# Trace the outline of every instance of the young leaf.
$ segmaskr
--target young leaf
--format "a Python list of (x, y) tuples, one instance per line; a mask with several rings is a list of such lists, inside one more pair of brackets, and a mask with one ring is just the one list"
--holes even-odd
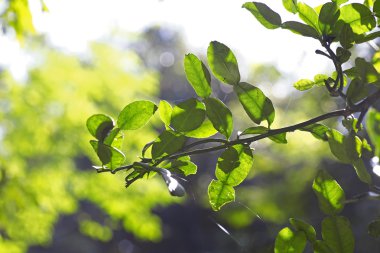
[(224, 83), (232, 85), (236, 84), (240, 82), (240, 75), (236, 58), (232, 51), (228, 47), (221, 43), (216, 41), (212, 41), (209, 46), (207, 51), (207, 55), (208, 63), (210, 67), (212, 72), (217, 79)]
[(118, 127), (122, 130), (135, 130), (140, 128), (147, 124), (147, 123), (154, 114), (158, 107), (153, 103), (149, 101), (136, 101), (127, 105), (120, 113), (117, 122)]
[(298, 10), (297, 9), (297, 0), (282, 0), (283, 5), (285, 8), (285, 9), (294, 14), (296, 14)]
[(217, 179), (225, 184), (229, 185), (234, 187), (238, 185), (245, 179), (253, 165), (253, 160), (252, 151), (248, 145), (239, 144), (228, 148), (224, 151), (218, 159), (215, 174)]
[(367, 114), (366, 122), (366, 126), (369, 137), (372, 143), (375, 148), (375, 155), (379, 157), (380, 157), (380, 112), (374, 109), (370, 109)]
[(322, 32), (322, 34), (327, 35), (329, 35), (332, 27), (334, 26), (340, 15), (340, 12), (338, 6), (333, 2), (326, 2), (322, 7), (320, 11), (318, 20), (319, 28)]
[(197, 170), (197, 166), (193, 163), (191, 161), (189, 156), (183, 156), (166, 164), (166, 165), (162, 167), (165, 168), (171, 171), (176, 173), (180, 173), (186, 176), (193, 174), (196, 174)]
[(203, 122), (205, 118), (206, 114), (205, 108), (204, 104), (196, 99), (192, 98), (180, 103), (173, 108), (171, 119), (171, 125), (176, 131), (180, 132), (184, 132), (191, 131), (198, 128)]
[(296, 34), (299, 34), (306, 37), (309, 37), (317, 39), (319, 38), (319, 35), (317, 31), (312, 27), (308, 25), (295, 21), (288, 21), (283, 23), (282, 22), (281, 28), (289, 30)]
[(186, 137), (180, 134), (173, 131), (167, 130), (163, 132), (162, 132), (154, 142), (152, 145), (152, 158), (155, 159), (159, 158), (162, 156), (172, 154), (181, 149), (185, 143), (186, 139)]
[(327, 135), (325, 134), (331, 129), (326, 126), (322, 124), (316, 123), (302, 128), (298, 130), (303, 131), (310, 132), (314, 137), (320, 140), (327, 141), (328, 139)]
[(212, 98), (205, 98), (204, 102), (206, 106), (206, 114), (212, 123), (215, 129), (216, 129), (228, 139), (231, 135), (233, 128), (233, 120), (231, 111), (225, 106), (223, 102), (218, 99)]
[(275, 29), (281, 26), (282, 23), (281, 18), (279, 14), (275, 12), (266, 5), (264, 3), (256, 2), (248, 2), (243, 5), (243, 9), (244, 8), (250, 11), (261, 24), (265, 27), (269, 29)]
[(312, 187), (318, 199), (320, 208), (325, 214), (330, 215), (334, 215), (339, 213), (343, 210), (344, 206), (345, 198), (345, 194), (343, 190), (337, 182), (324, 170), (320, 170), (317, 175), (313, 183)]
[(125, 155), (119, 150), (113, 147), (106, 145), (101, 142), (93, 140), (91, 140), (90, 143), (97, 154), (103, 166), (105, 166), (111, 169), (112, 170), (117, 168), (123, 164), (125, 159)]
[(357, 175), (359, 179), (363, 182), (367, 184), (371, 184), (372, 183), (372, 179), (370, 174), (368, 172), (362, 160), (363, 159), (357, 159), (353, 164), (354, 167)]
[(195, 138), (207, 138), (214, 135), (218, 132), (213, 126), (211, 122), (207, 117), (198, 128), (194, 130), (190, 131), (184, 133), (185, 136)]
[(295, 230), (304, 232), (308, 241), (312, 243), (314, 243), (316, 240), (316, 232), (313, 226), (301, 220), (293, 218), (290, 218), (289, 221)]
[(318, 16), (316, 12), (313, 8), (306, 4), (301, 2), (300, 1), (297, 5), (298, 9), (298, 14), (301, 19), (307, 24), (314, 28), (318, 33), (319, 34), (320, 32), (318, 24)]
[(211, 79), (210, 74), (206, 67), (201, 60), (200, 60), (193, 54), (187, 54), (184, 59), (184, 67), (187, 79), (199, 97), (205, 98), (211, 95)]
[(268, 123), (268, 128), (274, 120), (275, 114), (274, 108), (272, 103), (270, 99), (266, 97), (262, 91), (258, 88), (247, 83), (242, 82), (234, 86), (234, 91), (238, 96), (239, 100), (243, 107), (246, 112), (253, 122), (260, 124), (265, 119)]
[(293, 84), (294, 88), (295, 88), (300, 91), (304, 91), (312, 88), (315, 84), (315, 82), (311, 80), (307, 79), (302, 79)]
[(213, 210), (216, 211), (220, 210), (221, 207), (226, 204), (235, 200), (235, 191), (233, 187), (222, 182), (217, 180), (212, 180), (210, 184), (209, 183), (208, 191), (209, 201)]
[(275, 247), (274, 252), (277, 253), (301, 253), (304, 251), (306, 244), (306, 238), (305, 233), (300, 231), (294, 232), (289, 228), (287, 227), (283, 229), (278, 233), (278, 234), (275, 241)]
[(369, 235), (376, 238), (380, 237), (380, 220), (375, 220), (371, 222), (368, 227), (368, 231)]
[(348, 219), (342, 216), (331, 216), (324, 219), (322, 223), (322, 237), (326, 244), (331, 248), (334, 253), (354, 253), (354, 237), (352, 232), (350, 223)]
[(102, 114), (95, 114), (88, 118), (86, 125), (90, 134), (99, 140), (102, 142), (113, 128), (114, 126), (114, 122), (112, 118), (106, 115)]
[(170, 124), (172, 112), (173, 111), (172, 107), (169, 102), (168, 102), (165, 100), (161, 100), (158, 107), (159, 114), (160, 118), (165, 125), (165, 126), (169, 126)]
[(359, 3), (353, 3), (351, 4), (347, 4), (340, 8), (340, 13), (341, 11), (340, 18), (338, 18), (342, 20), (346, 23), (349, 24), (355, 34), (360, 34), (371, 31), (372, 29), (376, 27), (376, 21), (370, 9), (364, 5)]

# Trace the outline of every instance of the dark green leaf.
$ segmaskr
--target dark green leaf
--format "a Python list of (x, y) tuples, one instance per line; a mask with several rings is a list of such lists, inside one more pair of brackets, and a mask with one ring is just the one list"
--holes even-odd
[(214, 135), (218, 132), (213, 126), (211, 122), (207, 117), (203, 122), (197, 129), (184, 133), (185, 136), (195, 138), (207, 138)]
[(356, 70), (360, 77), (364, 82), (370, 83), (375, 82), (379, 79), (380, 75), (379, 74), (372, 63), (367, 62), (365, 59), (361, 58), (356, 58), (355, 60)]
[(360, 34), (371, 31), (376, 25), (376, 21), (370, 9), (364, 5), (359, 3), (354, 3), (350, 4), (347, 4), (340, 8), (340, 13), (341, 11), (340, 18), (338, 18), (342, 20), (346, 23), (349, 24), (355, 34)]
[(370, 174), (368, 172), (365, 165), (364, 164), (362, 160), (363, 159), (357, 159), (353, 164), (354, 167), (357, 175), (359, 179), (363, 182), (367, 184), (371, 184), (372, 183), (372, 179)]
[(233, 123), (232, 114), (230, 110), (225, 106), (223, 102), (218, 99), (212, 98), (205, 98), (204, 102), (206, 106), (206, 114), (212, 123), (215, 129), (216, 129), (228, 139), (231, 135), (233, 128)]
[(234, 86), (234, 91), (238, 96), (239, 100), (243, 107), (246, 112), (253, 122), (260, 124), (265, 119), (268, 123), (268, 128), (274, 120), (275, 114), (274, 108), (272, 103), (270, 99), (266, 97), (262, 91), (258, 88), (247, 83), (242, 82)]
[(103, 141), (109, 133), (113, 128), (114, 127), (114, 123), (112, 118), (106, 115), (102, 114), (95, 114), (88, 118), (86, 125), (90, 134), (99, 140), (99, 141)]
[(380, 157), (380, 112), (374, 109), (370, 109), (367, 114), (366, 122), (366, 126), (369, 137), (375, 149), (375, 155), (379, 157)]
[(335, 30), (334, 29), (334, 34), (336, 34), (342, 47), (346, 49), (348, 49), (352, 47), (355, 40), (355, 35), (350, 25), (345, 23), (339, 23), (341, 24), (336, 26), (337, 31)]
[(194, 89), (198, 96), (205, 98), (211, 95), (211, 79), (210, 74), (206, 67), (201, 60), (200, 60), (193, 54), (187, 54), (184, 59), (184, 67), (187, 79)]
[(314, 253), (334, 253), (331, 249), (327, 244), (327, 243), (323, 241), (317, 240), (314, 244), (313, 242), (313, 247)]
[(324, 35), (329, 35), (332, 27), (334, 26), (340, 15), (340, 12), (338, 6), (333, 2), (326, 2), (322, 7), (319, 14), (319, 18), (318, 20), (319, 24), (319, 28)]
[(294, 232), (289, 228), (287, 227), (283, 229), (278, 233), (278, 234), (275, 241), (275, 247), (274, 252), (277, 253), (301, 253), (303, 252), (306, 245), (306, 237), (304, 233), (300, 231)]
[(301, 220), (293, 218), (290, 218), (289, 221), (295, 230), (304, 232), (306, 236), (307, 240), (313, 243), (316, 241), (316, 232), (313, 226)]
[[(342, 120), (342, 125), (349, 131), (347, 132), (354, 131), (356, 133), (360, 130), (357, 126), (358, 121), (359, 120), (353, 117), (348, 117)], [(362, 124), (360, 124), (360, 128), (362, 128)]]
[(169, 102), (168, 102), (165, 100), (161, 100), (158, 107), (159, 114), (160, 118), (165, 125), (165, 126), (169, 126), (170, 124), (172, 112), (173, 111), (172, 107)]
[(235, 191), (233, 187), (222, 182), (217, 180), (212, 180), (208, 188), (208, 191), (209, 201), (213, 210), (216, 211), (220, 210), (221, 207), (226, 204), (230, 202), (235, 200)]
[(267, 133), (269, 129), (265, 127), (261, 126), (257, 126), (255, 127), (251, 127), (244, 130), (240, 135), (255, 134), (262, 134)]
[(91, 139), (90, 143), (97, 154), (103, 166), (105, 166), (111, 169), (115, 169), (121, 166), (123, 163), (125, 159), (125, 155), (119, 150), (113, 147), (106, 145), (103, 143), (98, 141), (92, 140)]
[(316, 123), (302, 128), (298, 130), (310, 132), (315, 138), (326, 141), (328, 140), (326, 133), (331, 129), (326, 126), (322, 124)]
[(206, 114), (205, 108), (204, 104), (196, 99), (192, 98), (180, 103), (173, 108), (171, 120), (171, 125), (176, 131), (183, 132), (191, 131), (196, 129), (201, 126), (205, 118)]
[(312, 187), (318, 199), (320, 208), (325, 214), (330, 215), (334, 215), (339, 213), (343, 210), (344, 206), (345, 198), (345, 194), (343, 190), (337, 182), (324, 170), (320, 170), (317, 175), (313, 183)]
[(354, 237), (352, 232), (350, 223), (348, 219), (342, 216), (332, 216), (324, 219), (322, 223), (322, 238), (332, 250), (335, 253), (354, 253)]
[(120, 113), (117, 122), (117, 124), (121, 130), (135, 130), (140, 128), (147, 124), (147, 123), (154, 114), (158, 107), (153, 103), (149, 101), (136, 101), (127, 105)]
[(362, 100), (368, 96), (368, 92), (369, 92), (368, 88), (360, 79), (356, 78), (357, 79), (352, 80), (347, 90), (347, 100), (352, 104), (354, 104)]
[(380, 220), (375, 220), (371, 222), (368, 227), (368, 231), (369, 235), (376, 238), (380, 237)]
[(224, 151), (218, 159), (215, 174), (217, 179), (225, 184), (232, 186), (237, 186), (245, 179), (253, 165), (253, 160), (252, 151), (248, 145), (239, 144), (228, 148)]
[(373, 11), (377, 17), (380, 17), (380, 0), (376, 0), (374, 3), (373, 7)]
[(285, 8), (285, 9), (294, 14), (297, 13), (298, 9), (297, 11), (297, 0), (282, 0), (283, 5)]
[(350, 56), (351, 56), (351, 52), (350, 51), (345, 49), (341, 47), (338, 47), (336, 51), (336, 56), (337, 56), (340, 63), (342, 64), (349, 60)]
[(216, 41), (212, 41), (209, 46), (207, 51), (207, 55), (208, 63), (214, 76), (222, 82), (233, 85), (240, 82), (240, 75), (236, 58), (232, 51), (228, 47), (221, 43)]
[(320, 32), (318, 24), (318, 16), (316, 12), (313, 8), (306, 4), (301, 2), (300, 1), (297, 5), (298, 9), (298, 14), (301, 19), (307, 24), (314, 28), (319, 34)]
[(359, 36), (355, 38), (356, 45), (357, 44), (364, 43), (369, 41), (374, 40), (380, 37), (380, 31), (375, 31), (377, 32), (373, 32), (368, 34), (362, 34)]
[(281, 18), (279, 14), (275, 12), (266, 5), (264, 3), (256, 2), (248, 2), (243, 5), (243, 8), (245, 8), (250, 11), (261, 24), (265, 27), (269, 29), (275, 29), (281, 26), (282, 23)]
[(295, 21), (288, 21), (283, 23), (282, 22), (281, 28), (289, 30), (296, 34), (299, 34), (306, 37), (309, 37), (317, 39), (319, 38), (319, 35), (317, 31), (312, 27), (308, 25)]
[(181, 149), (185, 143), (186, 139), (186, 137), (180, 134), (173, 131), (167, 130), (163, 132), (162, 132), (154, 142), (152, 146), (152, 159), (156, 159), (162, 156), (171, 154)]
[(164, 166), (162, 167), (176, 173), (180, 173), (186, 176), (193, 174), (196, 174), (197, 170), (197, 166), (193, 163), (191, 161), (189, 156), (184, 156), (170, 162)]
[(282, 133), (270, 136), (268, 138), (273, 141), (280, 144), (287, 144), (286, 133), (285, 131), (284, 133)]
[(327, 132), (330, 149), (334, 156), (344, 163), (352, 163), (361, 157), (361, 142), (359, 138), (354, 134), (350, 134), (346, 136), (342, 135), (338, 130), (332, 129), (331, 131)]

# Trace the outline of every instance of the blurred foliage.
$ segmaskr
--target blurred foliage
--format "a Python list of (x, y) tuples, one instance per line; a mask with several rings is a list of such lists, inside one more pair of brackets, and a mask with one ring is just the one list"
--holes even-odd
[[(91, 221), (91, 214), (85, 214), (78, 207), (83, 200), (99, 208), (116, 224), (121, 223), (123, 228), (140, 238), (155, 241), (161, 238), (160, 219), (151, 213), (151, 209), (158, 205), (164, 206), (177, 200), (170, 197), (165, 187), (154, 179), (149, 184), (136, 184), (127, 191), (123, 190), (123, 175), (118, 176), (99, 174), (90, 169), (92, 163), (97, 162), (88, 143), (89, 135), (86, 131), (84, 119), (93, 113), (100, 111), (112, 115), (135, 97), (149, 98), (158, 92), (157, 74), (144, 68), (135, 53), (122, 51), (102, 44), (92, 44), (92, 53), (83, 59), (49, 50), (41, 51), (42, 63), (30, 70), (28, 80), (24, 83), (18, 83), (5, 71), (1, 73), (0, 88), (0, 130), (1, 134), (0, 157), (0, 252), (23, 252), (31, 245), (47, 245), (51, 239), (53, 227), (60, 215), (80, 212), (80, 231), (100, 240), (109, 240), (113, 232), (104, 226), (105, 220)], [(153, 138), (155, 132), (147, 127), (141, 133), (125, 134), (129, 141), (122, 149), (127, 152), (127, 160), (133, 159), (145, 143)]]

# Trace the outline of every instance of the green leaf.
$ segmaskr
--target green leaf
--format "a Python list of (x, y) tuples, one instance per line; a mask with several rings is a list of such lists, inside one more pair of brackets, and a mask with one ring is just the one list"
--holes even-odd
[(165, 130), (167, 131), (162, 132), (154, 142), (152, 145), (152, 158), (155, 159), (159, 158), (162, 156), (172, 154), (181, 149), (185, 143), (186, 139), (186, 137), (180, 134), (170, 130)]
[(380, 220), (375, 220), (371, 222), (368, 227), (368, 231), (369, 235), (376, 238), (380, 237)]
[(371, 184), (372, 183), (372, 179), (370, 174), (368, 172), (362, 160), (363, 159), (357, 159), (353, 164), (354, 167), (357, 175), (359, 179), (363, 182), (367, 184)]
[(165, 125), (166, 126), (168, 127), (170, 125), (172, 113), (173, 110), (171, 105), (170, 104), (170, 103), (165, 100), (161, 100), (158, 107), (159, 114), (160, 118)]
[(293, 87), (300, 91), (304, 91), (312, 88), (315, 84), (315, 82), (311, 80), (307, 79), (302, 79), (293, 84)]
[(265, 127), (261, 126), (257, 126), (255, 127), (251, 127), (244, 130), (240, 135), (255, 134), (262, 134), (267, 133), (269, 129)]
[(187, 79), (199, 97), (205, 98), (211, 95), (211, 79), (210, 74), (206, 67), (201, 60), (200, 60), (193, 54), (187, 54), (184, 59), (184, 67)]
[(275, 12), (266, 5), (264, 3), (256, 2), (248, 2), (243, 5), (243, 9), (244, 8), (250, 11), (261, 24), (265, 27), (269, 29), (275, 29), (281, 26), (282, 23), (281, 18), (279, 14)]
[(298, 12), (297, 7), (297, 0), (282, 0), (283, 5), (285, 8), (285, 9), (294, 14), (296, 14)]
[(340, 25), (336, 25), (334, 30), (334, 34), (338, 37), (340, 43), (343, 48), (348, 49), (352, 47), (355, 40), (355, 35), (350, 25), (345, 23), (340, 23)]
[(318, 16), (316, 12), (313, 8), (306, 4), (301, 2), (300, 1), (297, 5), (298, 9), (298, 14), (301, 19), (307, 24), (314, 28), (318, 33), (319, 34), (320, 32), (318, 24)]
[(212, 41), (209, 46), (207, 51), (207, 55), (208, 63), (210, 67), (212, 72), (217, 79), (224, 83), (233, 85), (240, 82), (240, 75), (236, 58), (232, 51), (228, 47), (221, 43), (216, 41)]
[(306, 236), (307, 240), (313, 243), (316, 241), (316, 232), (314, 228), (314, 227), (300, 219), (290, 218), (289, 221), (295, 230), (304, 232)]
[(196, 99), (192, 98), (180, 103), (173, 108), (171, 120), (171, 125), (176, 131), (181, 132), (185, 132), (194, 130), (200, 127), (205, 118), (206, 114), (205, 108), (204, 104)]
[(166, 165), (162, 167), (165, 168), (171, 171), (176, 173), (180, 173), (186, 176), (193, 174), (196, 174), (197, 170), (197, 166), (192, 162), (189, 156), (183, 156), (166, 164)]
[(343, 190), (337, 182), (324, 170), (320, 170), (317, 175), (313, 183), (312, 187), (318, 199), (320, 208), (325, 214), (330, 215), (334, 215), (339, 213), (343, 210), (344, 206), (345, 198), (345, 194)]
[(218, 159), (215, 174), (217, 179), (225, 184), (232, 186), (236, 186), (240, 184), (247, 176), (249, 172), (253, 165), (253, 160), (252, 151), (248, 145), (239, 144), (230, 147), (225, 150)]
[(287, 144), (286, 133), (285, 131), (284, 133), (282, 133), (274, 135), (268, 137), (269, 139), (276, 143), (283, 144)]
[(140, 128), (147, 124), (150, 119), (154, 114), (158, 107), (153, 103), (149, 101), (136, 101), (127, 105), (120, 113), (117, 122), (117, 124), (121, 130), (135, 130)]
[(380, 112), (374, 109), (370, 109), (367, 114), (366, 122), (366, 126), (369, 137), (371, 141), (371, 142), (375, 148), (375, 155), (379, 157), (380, 157)]
[(226, 204), (235, 200), (235, 191), (233, 187), (222, 182), (217, 180), (212, 180), (208, 188), (208, 191), (209, 201), (213, 210), (216, 211), (220, 210), (221, 207)]
[(331, 129), (326, 126), (322, 124), (316, 123), (299, 129), (300, 131), (304, 131), (309, 132), (316, 138), (320, 140), (327, 141), (328, 139), (327, 135), (326, 133)]
[(338, 47), (336, 51), (336, 55), (340, 63), (342, 64), (348, 61), (351, 56), (351, 52), (350, 51), (345, 49), (341, 47)]
[(323, 5), (319, 14), (318, 22), (319, 26), (319, 28), (322, 32), (322, 34), (326, 35), (330, 35), (331, 29), (335, 24), (340, 16), (340, 12), (338, 6), (333, 2), (328, 2), (324, 4)]
[(323, 241), (317, 240), (317, 241), (313, 243), (313, 247), (314, 253), (334, 253), (331, 249), (327, 244), (325, 241)]
[(342, 4), (347, 2), (349, 0), (332, 0), (332, 2), (334, 2), (339, 6)]
[(361, 58), (356, 58), (355, 60), (356, 70), (360, 77), (364, 82), (370, 83), (375, 82), (379, 79), (380, 75), (379, 74), (375, 68), (372, 63), (367, 62), (365, 59)]
[(91, 139), (90, 143), (97, 154), (103, 166), (105, 166), (111, 169), (111, 170), (115, 169), (119, 167), (124, 163), (125, 159), (125, 155), (119, 150), (113, 147), (106, 145), (103, 143), (98, 141), (92, 140)]
[(109, 133), (113, 128), (114, 126), (114, 122), (112, 118), (106, 115), (102, 114), (95, 114), (88, 118), (87, 122), (86, 123), (87, 128), (91, 135), (98, 139), (99, 141), (103, 141)]
[(233, 120), (231, 111), (225, 106), (223, 102), (218, 99), (212, 98), (205, 98), (204, 102), (206, 106), (206, 114), (212, 123), (215, 129), (219, 131), (222, 134), (228, 139), (230, 137), (233, 130)]
[(213, 126), (211, 122), (207, 117), (203, 122), (197, 129), (190, 131), (184, 133), (185, 136), (195, 138), (207, 138), (214, 135), (218, 132)]
[(369, 92), (368, 86), (365, 85), (360, 79), (356, 78), (353, 80), (352, 80), (347, 90), (346, 96), (347, 94), (347, 100), (350, 102), (348, 103), (354, 104), (362, 100), (368, 96)]
[(344, 163), (352, 163), (361, 157), (361, 142), (359, 138), (352, 133), (346, 136), (342, 135), (338, 130), (332, 129), (331, 131), (327, 132), (330, 149), (334, 156)]
[(335, 253), (354, 253), (354, 237), (352, 232), (350, 223), (348, 219), (342, 216), (332, 216), (324, 219), (322, 223), (322, 238), (332, 250)]
[(266, 97), (262, 91), (258, 88), (247, 83), (242, 82), (234, 86), (234, 91), (238, 96), (239, 100), (247, 114), (251, 119), (251, 120), (257, 124), (260, 124), (265, 119), (268, 123), (268, 128), (274, 120), (275, 114), (274, 108), (272, 103), (270, 99)]
[(342, 125), (349, 131), (347, 132), (354, 131), (356, 133), (358, 132), (360, 128), (362, 128), (363, 127), (361, 123), (359, 128), (358, 129), (357, 123), (358, 125), (358, 119), (357, 119), (353, 117), (348, 117), (342, 120)]
[(325, 86), (325, 80), (327, 80), (330, 78), (327, 75), (323, 74), (317, 74), (314, 76), (314, 80), (315, 86), (321, 87), (319, 86)]
[(376, 17), (380, 17), (380, 0), (376, 0), (374, 3), (373, 8), (373, 12), (375, 13)]
[(306, 244), (306, 237), (304, 233), (300, 231), (294, 232), (289, 228), (287, 227), (283, 229), (278, 233), (278, 234), (275, 241), (275, 247), (274, 252), (277, 253), (301, 253), (304, 251)]
[(115, 128), (111, 130), (106, 137), (103, 142), (104, 144), (115, 147), (120, 149), (121, 148), (124, 137), (123, 133), (120, 130), (120, 128)]
[(370, 9), (364, 5), (359, 3), (353, 3), (351, 4), (347, 4), (340, 8), (340, 13), (341, 11), (340, 18), (338, 18), (342, 20), (346, 23), (349, 24), (355, 34), (360, 34), (371, 31), (372, 29), (376, 27), (376, 21)]
[(295, 21), (288, 21), (283, 23), (282, 22), (281, 28), (289, 30), (296, 34), (299, 34), (306, 37), (309, 37), (317, 39), (319, 38), (319, 35), (317, 31), (312, 27), (308, 25)]

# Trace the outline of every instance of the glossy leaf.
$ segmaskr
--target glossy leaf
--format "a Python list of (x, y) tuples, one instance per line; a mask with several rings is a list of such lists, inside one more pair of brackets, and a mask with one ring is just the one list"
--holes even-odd
[(352, 163), (361, 157), (361, 142), (359, 138), (354, 134), (350, 134), (345, 136), (338, 131), (334, 129), (330, 130), (332, 131), (327, 132), (330, 149), (334, 156), (344, 163)]
[(184, 156), (170, 162), (164, 166), (162, 167), (176, 173), (180, 173), (186, 176), (193, 174), (196, 174), (197, 170), (197, 166), (192, 162), (191, 161), (189, 156)]
[(276, 238), (275, 243), (274, 252), (277, 253), (301, 253), (304, 251), (306, 244), (306, 237), (304, 233), (304, 232), (299, 231), (295, 232), (293, 232), (290, 228), (286, 227), (279, 232)]
[(301, 19), (307, 24), (312, 27), (319, 33), (318, 18), (318, 16), (316, 12), (313, 8), (306, 4), (301, 2), (300, 1), (297, 5), (298, 9), (298, 14)]
[(345, 194), (343, 190), (337, 182), (324, 170), (320, 170), (317, 175), (313, 183), (312, 187), (318, 199), (319, 204), (320, 208), (325, 214), (330, 215), (338, 214), (343, 210), (344, 206), (345, 198)]
[(211, 95), (211, 79), (210, 74), (206, 67), (201, 60), (200, 60), (193, 54), (187, 54), (184, 59), (184, 67), (187, 79), (199, 97), (205, 98)]
[(250, 11), (261, 24), (265, 27), (269, 29), (275, 29), (281, 26), (282, 23), (280, 15), (269, 8), (266, 4), (258, 2), (248, 2), (243, 5), (243, 9), (244, 8)]
[(294, 14), (297, 13), (298, 9), (297, 11), (297, 0), (282, 0), (283, 5), (285, 8), (285, 9)]
[(235, 200), (235, 191), (233, 187), (222, 182), (217, 180), (212, 180), (210, 184), (209, 183), (208, 191), (209, 201), (213, 210), (216, 211), (220, 210), (221, 207), (226, 204)]
[(240, 75), (236, 58), (232, 51), (228, 47), (221, 43), (216, 41), (212, 41), (209, 46), (207, 51), (207, 55), (208, 63), (212, 72), (217, 79), (224, 83), (233, 85), (239, 83), (240, 79)]
[(322, 222), (322, 237), (326, 244), (331, 248), (334, 253), (354, 253), (354, 237), (352, 232), (350, 223), (348, 219), (342, 216), (331, 216), (326, 218)]
[(328, 139), (327, 135), (326, 133), (331, 129), (326, 126), (322, 124), (316, 123), (302, 128), (298, 130), (309, 132), (316, 138), (320, 140), (327, 141)]
[(317, 39), (319, 38), (319, 35), (317, 31), (312, 27), (308, 25), (295, 21), (288, 21), (283, 23), (282, 22), (281, 28), (289, 30), (296, 34), (299, 34), (306, 37), (309, 37)]
[(371, 222), (368, 227), (368, 231), (369, 235), (373, 237), (378, 238), (380, 237), (380, 220), (375, 220)]
[(375, 148), (375, 155), (379, 157), (380, 157), (380, 112), (374, 109), (370, 109), (367, 114), (366, 122), (366, 126), (369, 137), (371, 141), (371, 142)]
[(173, 131), (167, 130), (163, 132), (162, 132), (154, 142), (152, 145), (152, 159), (156, 159), (162, 156), (171, 154), (181, 149), (185, 143), (186, 139), (186, 137), (180, 134)]
[(165, 100), (161, 100), (158, 107), (159, 114), (160, 118), (165, 125), (165, 126), (169, 126), (171, 121), (171, 117), (173, 109), (169, 102), (168, 102)]
[(113, 119), (110, 117), (106, 115), (102, 114), (95, 114), (88, 118), (86, 125), (88, 130), (91, 134), (93, 136), (98, 139), (98, 140), (103, 141), (111, 130), (113, 129), (114, 125)]
[(357, 159), (359, 160), (354, 161), (353, 165), (355, 169), (357, 175), (359, 179), (363, 182), (367, 184), (371, 184), (372, 183), (372, 179), (370, 174), (368, 172), (364, 163), (362, 159)]
[(376, 21), (370, 9), (364, 5), (359, 3), (354, 3), (346, 5), (340, 8), (341, 15), (340, 13), (340, 19), (344, 21), (345, 23), (349, 24), (355, 34), (360, 34), (371, 31), (376, 25)]
[(101, 142), (93, 140), (91, 140), (90, 143), (97, 154), (99, 158), (102, 163), (102, 165), (107, 167), (110, 169), (115, 169), (119, 167), (123, 164), (125, 159), (125, 155), (119, 150), (113, 147), (106, 145)]
[(147, 123), (154, 114), (158, 107), (153, 103), (149, 101), (136, 101), (127, 105), (120, 113), (117, 122), (118, 127), (122, 130), (135, 130), (140, 128), (147, 124)]
[(321, 29), (322, 34), (326, 35), (330, 34), (331, 28), (334, 26), (340, 15), (340, 12), (338, 6), (333, 2), (328, 2), (324, 4), (323, 5), (320, 11), (318, 21), (320, 31)]
[(180, 132), (184, 132), (191, 131), (198, 128), (203, 122), (205, 118), (206, 114), (205, 108), (204, 104), (196, 99), (192, 98), (187, 100), (176, 105), (173, 109), (171, 119), (171, 125), (176, 131)]
[(253, 165), (253, 160), (252, 151), (248, 145), (239, 144), (228, 148), (222, 153), (218, 159), (215, 174), (217, 179), (225, 184), (232, 186), (236, 186), (240, 184), (247, 176), (250, 170)]
[(247, 83), (243, 82), (234, 86), (234, 91), (238, 96), (239, 100), (247, 114), (251, 119), (251, 120), (257, 124), (260, 124), (265, 119), (268, 123), (268, 128), (274, 120), (275, 114), (274, 108), (272, 103), (270, 99), (266, 97), (262, 91), (258, 88)]
[(212, 123), (215, 129), (219, 131), (222, 134), (228, 139), (230, 137), (233, 130), (233, 120), (231, 111), (225, 106), (223, 102), (218, 99), (212, 98), (205, 98), (204, 102), (206, 106), (206, 114)]
[(188, 131), (184, 133), (185, 136), (195, 138), (207, 138), (214, 135), (218, 132), (213, 126), (211, 122), (207, 117), (198, 128), (191, 131)]
[(299, 219), (291, 218), (288, 220), (295, 230), (304, 232), (306, 236), (307, 240), (313, 243), (316, 241), (316, 232), (313, 226)]

